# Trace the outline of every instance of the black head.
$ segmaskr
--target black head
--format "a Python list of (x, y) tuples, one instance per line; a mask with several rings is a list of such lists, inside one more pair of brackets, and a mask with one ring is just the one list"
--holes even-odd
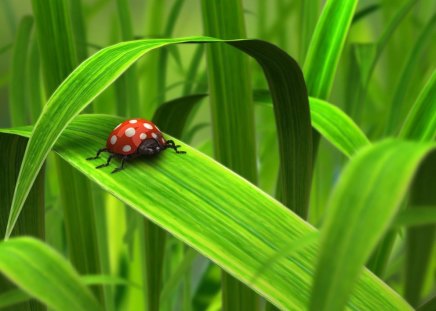
[(161, 146), (159, 144), (155, 139), (151, 138), (147, 139), (145, 139), (138, 148), (136, 152), (140, 155), (145, 155), (149, 156), (154, 155), (162, 151), (164, 148)]

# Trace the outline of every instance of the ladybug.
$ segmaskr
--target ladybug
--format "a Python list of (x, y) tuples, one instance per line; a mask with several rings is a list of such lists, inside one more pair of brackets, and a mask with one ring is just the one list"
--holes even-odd
[(125, 161), (131, 159), (138, 157), (142, 155), (151, 156), (155, 155), (168, 148), (174, 149), (176, 153), (182, 154), (187, 152), (176, 150), (181, 146), (176, 144), (171, 140), (165, 140), (162, 133), (154, 123), (144, 119), (137, 118), (124, 121), (113, 129), (108, 138), (106, 144), (106, 148), (99, 149), (95, 157), (86, 158), (89, 160), (98, 159), (101, 152), (109, 152), (110, 154), (106, 163), (98, 166), (95, 168), (100, 168), (108, 166), (113, 157), (121, 158), (121, 165), (112, 171), (112, 173), (116, 173), (124, 168)]

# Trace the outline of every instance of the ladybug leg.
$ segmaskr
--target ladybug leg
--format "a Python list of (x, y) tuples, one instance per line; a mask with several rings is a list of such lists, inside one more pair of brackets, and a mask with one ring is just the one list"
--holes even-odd
[(170, 148), (174, 149), (176, 153), (184, 154), (187, 152), (185, 151), (178, 151), (177, 149), (181, 147), (180, 145), (175, 145), (175, 144), (173, 140), (167, 140), (166, 143), (166, 148)]
[(106, 152), (107, 150), (107, 148), (103, 148), (99, 149), (95, 157), (90, 157), (86, 159), (89, 160), (93, 160), (99, 158), (99, 156), (101, 153), (102, 152)]
[(111, 154), (108, 158), (106, 163), (104, 164), (102, 164), (96, 167), (97, 169), (108, 166), (109, 165), (111, 160), (111, 159), (115, 156)]
[(121, 160), (121, 164), (120, 167), (119, 167), (115, 169), (111, 172), (112, 174), (124, 169), (124, 166), (125, 162), (128, 158), (128, 156), (123, 156)]

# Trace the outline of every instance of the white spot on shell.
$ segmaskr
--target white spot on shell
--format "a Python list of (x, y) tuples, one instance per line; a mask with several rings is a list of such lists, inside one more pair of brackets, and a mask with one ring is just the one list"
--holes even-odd
[(131, 150), (131, 146), (129, 145), (125, 145), (124, 147), (123, 145), (122, 151), (125, 152), (129, 152)]
[(147, 138), (147, 135), (145, 133), (141, 133), (139, 137), (140, 137), (141, 140), (143, 140)]
[(115, 135), (113, 135), (110, 140), (110, 142), (113, 146), (117, 141), (117, 136)]
[(128, 121), (130, 122), (129, 123), (133, 124), (137, 123), (137, 120), (133, 119)]
[(148, 123), (144, 123), (144, 127), (148, 129), (153, 129), (153, 126), (152, 125)]
[(136, 132), (135, 129), (130, 127), (131, 128), (126, 129), (125, 134), (127, 137), (131, 137), (135, 135)]
[(156, 133), (152, 133), (152, 137), (156, 139), (157, 139), (158, 135)]

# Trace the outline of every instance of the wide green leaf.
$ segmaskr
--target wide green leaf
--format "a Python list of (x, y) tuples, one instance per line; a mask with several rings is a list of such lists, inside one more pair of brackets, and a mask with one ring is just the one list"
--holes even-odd
[[(435, 146), (434, 145), (415, 142), (406, 142), (398, 140), (388, 140), (365, 148), (353, 157), (344, 171), (330, 199), (327, 216), (321, 231), (321, 242), (320, 256), (315, 276), (311, 302), (311, 310), (343, 310), (349, 295), (352, 291), (354, 283), (371, 253), (388, 228), (403, 200), (422, 161)], [(375, 307), (370, 309), (379, 309)]]
[(311, 136), (309, 117), (306, 113), (309, 109), (305, 105), (306, 100), (304, 81), (301, 71), (297, 63), (283, 51), (271, 44), (258, 40), (233, 40), (227, 41), (206, 37), (189, 37), (191, 38), (142, 40), (120, 43), (103, 49), (81, 64), (62, 84), (52, 96), (36, 124), (25, 155), (16, 188), (6, 235), (10, 233), (17, 219), (28, 192), (35, 177), (48, 153), (64, 129), (74, 117), (131, 65), (144, 54), (154, 49), (178, 43), (200, 43), (225, 42), (242, 50), (256, 59), (262, 67), (268, 80), (273, 101), (276, 110), (281, 111), (282, 115), (277, 121), (280, 146), (280, 164), (284, 173), (282, 180), (284, 199), (285, 204), (305, 211), (311, 177)]
[[(55, 146), (55, 151), (65, 160), (107, 191), (152, 221), (215, 262), (228, 272), (260, 293), (277, 306), (284, 309), (304, 309), (308, 304), (317, 255), (317, 242), (294, 255), (279, 257), (271, 267), (265, 269), (265, 265), (288, 245), (299, 242), (315, 229), (282, 205), (248, 182), (205, 155), (182, 143), (183, 148), (188, 154), (180, 155), (168, 150), (154, 159), (137, 160), (127, 164), (126, 169), (116, 174), (109, 174), (112, 168), (102, 169), (94, 169), (105, 160), (87, 162), (87, 157), (104, 144), (107, 135), (122, 119), (118, 117), (91, 115), (81, 115), (75, 119), (63, 133)], [(393, 291), (373, 275), (366, 270), (359, 281), (348, 306), (356, 310), (374, 309), (378, 310), (395, 309), (407, 309), (408, 305)], [(32, 128), (27, 128), (3, 130), (3, 132), (13, 133), (30, 137)]]
[(0, 272), (5, 275), (22, 289), (30, 295), (46, 304), (50, 307), (57, 310), (73, 311), (82, 310), (99, 310), (101, 309), (96, 300), (82, 282), (72, 266), (64, 258), (49, 247), (36, 239), (28, 238), (14, 238), (0, 243)]

